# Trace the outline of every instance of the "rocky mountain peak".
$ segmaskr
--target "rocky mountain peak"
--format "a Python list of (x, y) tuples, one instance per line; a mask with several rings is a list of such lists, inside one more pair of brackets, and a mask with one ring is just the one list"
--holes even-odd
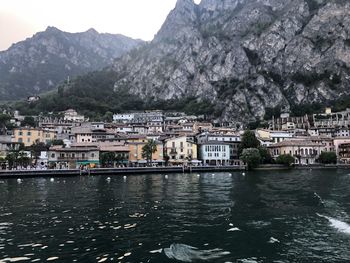
[(197, 15), (197, 11), (198, 7), (193, 0), (178, 0), (174, 9), (170, 13), (159, 31), (155, 37), (154, 41), (157, 42), (163, 39), (180, 39), (187, 36), (194, 24), (198, 19)]
[[(350, 102), (350, 22), (349, 18), (350, 2), (346, 0), (203, 0), (198, 6), (191, 0), (179, 0), (169, 15), (153, 41), (126, 55), (115, 61), (112, 67), (105, 70), (93, 82), (90, 75), (85, 81), (72, 83), (72, 88), (65, 99), (75, 101), (71, 97), (73, 93), (79, 99), (83, 91), (92, 94), (95, 102), (97, 96), (112, 112), (114, 108), (136, 107), (140, 109), (161, 108), (165, 109), (190, 110), (194, 113), (214, 115), (224, 121), (248, 122), (261, 120), (269, 113), (281, 110), (299, 111), (310, 104), (327, 104), (345, 98)], [(101, 83), (101, 79), (108, 80), (103, 87), (103, 96), (94, 92), (95, 85), (89, 90), (88, 86), (92, 83)], [(134, 102), (129, 105), (120, 102), (120, 96), (125, 96)]]
[(98, 31), (93, 28), (88, 29), (85, 33), (86, 33), (94, 35), (98, 35), (100, 33)]
[(114, 59), (119, 57), (133, 48), (138, 46), (143, 42), (139, 40), (135, 40), (121, 35), (105, 34), (100, 34), (94, 29), (90, 29), (85, 32), (79, 33), (70, 33), (59, 30), (56, 27), (48, 26), (45, 31), (37, 33), (32, 37), (11, 46), (8, 50), (0, 52), (0, 100), (10, 100), (37, 94), (43, 92), (54, 89), (59, 82), (66, 79), (68, 76), (72, 77), (92, 71), (104, 68), (112, 63)]
[(347, 87), (350, 83), (350, 52), (349, 21), (346, 17), (350, 12), (349, 1), (337, 0), (204, 0), (198, 5), (189, 0), (178, 1), (175, 8), (169, 15), (148, 51), (134, 60), (127, 59), (113, 68), (118, 72), (125, 66), (127, 75), (115, 83), (114, 89), (118, 92), (118, 87), (127, 83), (131, 93), (145, 99), (162, 100), (166, 101), (188, 97), (193, 97), (198, 101), (209, 100), (213, 103), (223, 119), (236, 119), (246, 122), (263, 118), (269, 108), (293, 109), (303, 104), (319, 103), (336, 99), (345, 94), (350, 95), (350, 91)]
[(191, 8), (196, 5), (193, 0), (177, 0), (175, 9)]
[(248, 0), (202, 0), (199, 5), (200, 7), (209, 11), (229, 10), (235, 9), (237, 6), (237, 5), (241, 3), (241, 4)]
[(46, 32), (63, 32), (57, 28), (53, 26), (48, 26), (45, 31)]

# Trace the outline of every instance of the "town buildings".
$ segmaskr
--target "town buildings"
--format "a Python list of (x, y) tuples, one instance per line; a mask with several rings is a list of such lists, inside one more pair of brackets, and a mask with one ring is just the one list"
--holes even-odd
[(78, 144), (80, 143), (72, 145), (68, 148), (61, 145), (59, 146), (54, 146), (50, 147), (48, 155), (48, 162), (49, 168), (58, 169), (74, 169), (78, 168), (82, 166), (88, 166), (92, 168), (98, 167), (100, 162), (99, 157), (99, 149), (97, 145), (87, 144)]
[[(167, 165), (239, 165), (239, 148), (243, 131), (235, 127), (227, 127), (214, 122), (202, 121), (196, 116), (187, 116), (182, 113), (165, 113), (161, 111), (148, 111), (114, 114), (113, 123), (97, 122), (88, 122), (86, 117), (71, 109), (60, 114), (36, 117), (39, 128), (27, 127), (15, 128), (5, 141), (0, 139), (0, 156), (6, 157), (7, 152), (18, 149), (20, 143), (27, 147), (36, 142), (50, 143), (59, 139), (61, 145), (52, 145), (47, 156), (43, 160), (49, 167), (74, 168), (82, 166), (96, 167), (105, 166), (113, 167), (126, 166)], [(300, 117), (292, 117), (284, 112), (280, 117), (271, 119), (269, 129), (259, 128), (255, 130), (255, 135), (262, 147), (266, 147), (276, 161), (279, 155), (287, 154), (293, 156), (295, 165), (305, 165), (317, 163), (321, 152), (333, 152), (337, 154), (339, 163), (349, 163), (350, 131), (349, 123), (350, 109), (334, 114), (328, 108), (325, 113)], [(156, 150), (152, 155), (148, 164), (142, 148), (151, 140), (156, 144)], [(24, 118), (16, 111), (17, 121), (20, 125)]]
[(13, 131), (13, 142), (22, 143), (26, 146), (30, 146), (34, 143), (36, 142), (47, 143), (56, 139), (56, 133), (52, 131), (39, 128), (33, 128), (23, 127), (21, 128), (15, 128)]
[(196, 163), (198, 162), (197, 157), (197, 145), (194, 140), (194, 137), (190, 136), (181, 136), (179, 137), (173, 137), (165, 140), (165, 152), (168, 157), (169, 155), (169, 163), (173, 164)]
[(283, 154), (285, 155), (288, 154), (294, 157), (294, 163), (303, 165), (314, 164), (317, 160), (320, 154), (324, 149), (321, 143), (312, 142), (311, 140), (286, 140), (273, 144), (268, 147), (273, 158), (277, 159), (277, 157)]

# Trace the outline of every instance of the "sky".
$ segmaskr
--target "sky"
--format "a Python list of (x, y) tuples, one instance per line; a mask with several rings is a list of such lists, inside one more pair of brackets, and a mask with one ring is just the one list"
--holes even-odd
[[(44, 31), (49, 26), (54, 26), (61, 30), (69, 32), (82, 32), (92, 28), (96, 29), (99, 33), (109, 33), (122, 34), (133, 38), (137, 38), (145, 40), (152, 40), (154, 36), (160, 28), (169, 12), (176, 6), (176, 0), (0, 0), (0, 50), (5, 50), (11, 46), (11, 44), (25, 39), (40, 31)], [(197, 4), (201, 0), (195, 0)]]

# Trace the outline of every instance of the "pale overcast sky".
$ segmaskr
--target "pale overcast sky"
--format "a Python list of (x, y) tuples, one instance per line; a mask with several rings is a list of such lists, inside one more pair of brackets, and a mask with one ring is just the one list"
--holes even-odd
[[(154, 35), (157, 33), (169, 12), (175, 7), (176, 0), (0, 0), (0, 50), (5, 50), (13, 43), (23, 40), (28, 37), (30, 37), (37, 32), (45, 30), (47, 26), (53, 26), (68, 32), (80, 32), (85, 31), (90, 28), (94, 28), (101, 33), (118, 33), (135, 38), (139, 38), (145, 40), (152, 40)], [(195, 0), (197, 4), (201, 0)]]

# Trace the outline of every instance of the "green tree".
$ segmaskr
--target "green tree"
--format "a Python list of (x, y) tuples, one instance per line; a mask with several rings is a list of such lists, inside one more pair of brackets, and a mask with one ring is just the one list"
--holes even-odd
[(4, 134), (11, 118), (8, 114), (4, 114), (0, 113), (0, 134)]
[(55, 139), (51, 141), (47, 144), (47, 146), (48, 148), (52, 146), (59, 145), (63, 146), (64, 145), (64, 141), (60, 139)]
[(149, 140), (142, 148), (142, 157), (146, 159), (147, 160), (147, 164), (150, 165), (152, 160), (152, 156), (157, 150), (157, 145), (155, 141), (153, 140)]
[(26, 116), (22, 122), (21, 121), (21, 126), (24, 127), (28, 126), (31, 127), (36, 127), (36, 125), (37, 127), (36, 122), (33, 117), (29, 116)]
[(29, 165), (30, 165), (31, 161), (31, 160), (27, 155), (25, 152), (21, 151), (20, 151), (18, 155), (18, 164), (21, 166), (25, 167)]
[(30, 150), (32, 154), (33, 159), (35, 160), (35, 164), (37, 164), (37, 161), (42, 151), (48, 151), (49, 147), (45, 143), (37, 141), (36, 140), (29, 148), (28, 146), (28, 150)]
[(288, 154), (283, 154), (279, 156), (278, 156), (276, 160), (276, 161), (278, 164), (282, 164), (287, 166), (291, 166), (295, 161), (295, 159), (292, 155)]
[(269, 164), (273, 163), (273, 159), (268, 149), (264, 146), (259, 146), (258, 148), (260, 156), (261, 156), (261, 163), (264, 164)]
[(113, 152), (105, 152), (101, 154), (100, 155), (100, 163), (101, 163), (103, 167), (113, 167), (114, 165), (114, 163), (116, 159), (115, 153)]
[(243, 134), (241, 138), (241, 143), (238, 150), (239, 156), (243, 151), (244, 149), (251, 148), (257, 148), (260, 146), (260, 142), (259, 141), (256, 137), (254, 132), (249, 130), (246, 130)]
[(0, 158), (0, 171), (2, 169), (6, 169), (6, 159), (1, 157)]
[(165, 152), (165, 156), (164, 154), (163, 158), (165, 162), (165, 166), (168, 166), (169, 158), (170, 160), (169, 154), (168, 156)]
[(113, 113), (111, 111), (107, 111), (104, 116), (103, 119), (106, 123), (107, 122), (111, 123), (113, 120)]
[(319, 157), (318, 160), (320, 163), (325, 164), (336, 164), (337, 162), (337, 157), (335, 152), (322, 152)]
[(6, 161), (8, 162), (9, 169), (11, 170), (15, 167), (17, 166), (18, 152), (9, 152), (6, 157)]
[(241, 156), (242, 161), (243, 161), (246, 163), (248, 170), (256, 168), (260, 164), (261, 160), (261, 157), (258, 149), (256, 148), (247, 148), (243, 150)]

